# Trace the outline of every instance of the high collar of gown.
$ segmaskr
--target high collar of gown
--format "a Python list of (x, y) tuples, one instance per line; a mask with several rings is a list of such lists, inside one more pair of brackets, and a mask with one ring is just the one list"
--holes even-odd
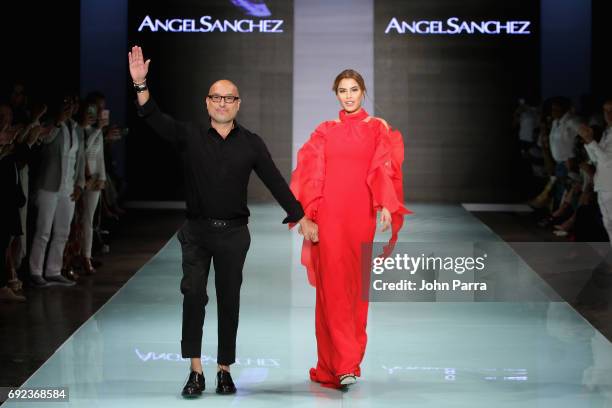
[(368, 117), (369, 115), (365, 109), (361, 108), (358, 112), (352, 114), (348, 114), (345, 110), (341, 110), (339, 113), (339, 117), (342, 122), (353, 122), (360, 121)]

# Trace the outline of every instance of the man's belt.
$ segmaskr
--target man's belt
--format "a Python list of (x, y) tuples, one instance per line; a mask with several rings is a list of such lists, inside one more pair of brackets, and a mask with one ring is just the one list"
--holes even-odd
[(221, 219), (205, 218), (203, 217), (198, 219), (205, 223), (209, 227), (217, 229), (221, 229), (234, 227), (246, 225), (248, 224), (248, 217), (237, 218), (233, 219)]

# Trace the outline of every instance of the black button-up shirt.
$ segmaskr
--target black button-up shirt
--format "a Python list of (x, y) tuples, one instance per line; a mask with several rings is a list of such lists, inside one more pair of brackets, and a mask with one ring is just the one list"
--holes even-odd
[(210, 124), (200, 124), (177, 121), (162, 112), (151, 97), (144, 105), (138, 107), (138, 113), (155, 132), (176, 146), (180, 154), (185, 177), (187, 218), (195, 218), (232, 219), (250, 216), (247, 204), (247, 190), (250, 174), (253, 169), (288, 215), (282, 223), (299, 221), (304, 215), (302, 207), (290, 190), (286, 182), (275, 165), (265, 144), (261, 138), (235, 122), (234, 127), (224, 140)]

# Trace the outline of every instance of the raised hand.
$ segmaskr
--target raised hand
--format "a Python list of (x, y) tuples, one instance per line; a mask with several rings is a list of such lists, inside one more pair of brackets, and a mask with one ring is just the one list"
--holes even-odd
[(39, 121), (42, 117), (47, 111), (47, 105), (45, 104), (40, 104), (42, 105), (35, 106), (32, 111), (32, 117), (34, 121)]
[(37, 125), (37, 126), (32, 127), (29, 131), (26, 136), (26, 143), (30, 146), (31, 146), (37, 143), (39, 139), (43, 132), (43, 128), (41, 126)]
[(148, 72), (148, 68), (151, 60), (149, 59), (145, 61), (143, 55), (141, 47), (135, 45), (128, 54), (130, 74), (134, 83), (142, 83), (146, 78)]

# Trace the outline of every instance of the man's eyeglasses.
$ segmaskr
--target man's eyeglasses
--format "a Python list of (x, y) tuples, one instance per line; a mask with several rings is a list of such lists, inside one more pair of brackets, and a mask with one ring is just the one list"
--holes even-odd
[(220, 103), (222, 99), (228, 104), (233, 104), (235, 101), (241, 99), (237, 96), (230, 95), (228, 96), (212, 95), (208, 95), (208, 99), (209, 98), (215, 103)]

